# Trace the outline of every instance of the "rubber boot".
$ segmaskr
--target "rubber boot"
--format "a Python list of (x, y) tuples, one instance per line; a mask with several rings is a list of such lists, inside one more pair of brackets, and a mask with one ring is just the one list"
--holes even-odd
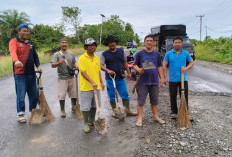
[(112, 107), (113, 112), (112, 117), (117, 118), (116, 114), (115, 116), (116, 108), (116, 102), (114, 101), (112, 102), (110, 102), (111, 107)]
[(89, 133), (90, 131), (90, 126), (88, 125), (89, 119), (89, 117), (90, 111), (83, 111), (82, 114), (83, 114), (84, 122), (84, 131), (85, 133)]
[(91, 128), (94, 128), (94, 124), (96, 112), (96, 108), (91, 108), (89, 116), (89, 122), (88, 123)]
[(75, 111), (76, 103), (77, 99), (75, 98), (71, 98), (71, 100), (72, 108), (71, 108), (74, 113)]
[(66, 117), (65, 108), (65, 100), (60, 100), (59, 103), (60, 101), (61, 114), (60, 113), (61, 117), (65, 118)]
[(128, 117), (129, 116), (137, 116), (137, 113), (131, 111), (129, 105), (129, 100), (125, 99), (124, 98), (123, 103), (124, 109)]

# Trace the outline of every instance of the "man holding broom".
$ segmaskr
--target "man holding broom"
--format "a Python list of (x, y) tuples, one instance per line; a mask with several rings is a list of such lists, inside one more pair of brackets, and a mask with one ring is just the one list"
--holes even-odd
[[(186, 72), (192, 67), (194, 66), (194, 62), (189, 53), (186, 51), (182, 49), (182, 38), (176, 36), (173, 40), (173, 49), (165, 54), (164, 63), (163, 61), (164, 78), (164, 82), (167, 86), (169, 83), (169, 89), (171, 106), (171, 110), (172, 112), (170, 118), (172, 119), (176, 119), (177, 117), (178, 110), (177, 105), (177, 93), (179, 87), (179, 92), (181, 96), (181, 72), (185, 73), (184, 74), (184, 81), (185, 97), (187, 105), (187, 109), (188, 107), (188, 83), (187, 76)], [(168, 81), (167, 74), (167, 67), (169, 64), (169, 79)], [(186, 66), (186, 62), (189, 62), (188, 66)], [(184, 68), (181, 70), (182, 65)]]
[(115, 93), (113, 84), (113, 80), (111, 79), (110, 75), (115, 75), (115, 80), (116, 88), (122, 100), (125, 112), (126, 112), (127, 116), (135, 116), (138, 114), (131, 111), (129, 101), (130, 100), (127, 89), (125, 81), (123, 74), (124, 73), (124, 69), (126, 69), (128, 76), (129, 80), (131, 78), (131, 74), (129, 70), (126, 57), (122, 48), (116, 48), (117, 42), (116, 38), (112, 35), (108, 35), (106, 39), (106, 41), (105, 45), (109, 47), (109, 49), (103, 52), (101, 56), (101, 69), (106, 72), (105, 75), (106, 82), (107, 88), (107, 92), (112, 109), (114, 113), (113, 115), (116, 116), (117, 114), (115, 97)]
[(37, 53), (33, 44), (28, 39), (30, 32), (29, 26), (26, 24), (21, 24), (18, 28), (19, 37), (14, 38), (10, 40), (9, 45), (9, 49), (13, 62), (13, 66), (15, 85), (17, 100), (17, 115), (19, 116), (19, 120), (18, 121), (22, 123), (26, 123), (26, 118), (24, 117), (25, 113), (25, 96), (27, 92), (29, 99), (29, 111), (32, 111), (32, 109), (36, 108), (38, 101), (38, 95), (36, 83), (36, 76), (34, 68), (34, 65), (36, 65), (38, 71), (42, 72), (41, 68), (40, 67), (40, 62)]
[(79, 70), (76, 64), (75, 57), (72, 53), (67, 51), (68, 45), (68, 41), (65, 39), (60, 39), (59, 44), (61, 50), (55, 53), (51, 61), (51, 64), (52, 68), (57, 68), (58, 76), (58, 97), (60, 105), (61, 111), (61, 117), (65, 118), (66, 117), (65, 108), (65, 101), (66, 93), (68, 93), (68, 94), (71, 99), (72, 107), (72, 111), (75, 112), (75, 107), (77, 99), (76, 86), (76, 81), (74, 77), (75, 69), (78, 70)]
[(94, 124), (96, 112), (96, 103), (94, 97), (94, 90), (97, 90), (97, 95), (100, 105), (100, 86), (104, 91), (105, 87), (105, 86), (102, 80), (102, 79), (100, 71), (101, 70), (99, 58), (93, 53), (95, 52), (97, 45), (93, 38), (89, 38), (85, 40), (84, 49), (86, 50), (84, 54), (79, 58), (78, 63), (79, 69), (81, 74), (80, 77), (80, 108), (83, 114), (84, 122), (84, 132), (89, 134), (90, 130), (91, 132), (90, 127), (94, 127)]

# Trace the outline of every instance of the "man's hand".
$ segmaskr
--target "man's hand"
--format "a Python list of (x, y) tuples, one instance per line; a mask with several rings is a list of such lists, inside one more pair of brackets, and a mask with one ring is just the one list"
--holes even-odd
[(164, 83), (164, 80), (162, 79), (160, 79), (160, 87), (163, 87)]
[(167, 85), (169, 84), (168, 79), (169, 78), (165, 78), (164, 80), (164, 84)]
[(15, 61), (15, 64), (16, 68), (22, 68), (23, 66), (22, 62), (18, 61)]
[(37, 71), (42, 72), (42, 70), (40, 66), (38, 66), (37, 69)]
[(183, 73), (187, 72), (188, 68), (187, 70), (187, 67), (183, 68), (181, 68), (181, 72)]
[(138, 72), (139, 74), (143, 74), (144, 73), (144, 69), (143, 68), (139, 68)]
[(107, 73), (110, 75), (114, 75), (115, 73), (115, 72), (111, 70), (107, 70)]
[(92, 82), (93, 90), (97, 90), (97, 86), (98, 87), (96, 83), (94, 82)]
[(131, 74), (130, 72), (127, 76), (127, 77), (130, 81), (132, 78)]
[(58, 63), (61, 64), (65, 63), (64, 62), (64, 59), (60, 59)]
[(101, 88), (103, 92), (105, 89), (105, 84), (103, 83), (101, 83)]

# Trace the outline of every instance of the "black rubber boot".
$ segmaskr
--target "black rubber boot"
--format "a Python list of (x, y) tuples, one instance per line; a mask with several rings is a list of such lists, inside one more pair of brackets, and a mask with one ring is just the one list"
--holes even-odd
[(89, 118), (90, 111), (82, 111), (83, 116), (84, 120), (84, 131), (85, 133), (89, 133), (91, 131), (90, 128), (89, 124), (88, 126)]
[(88, 123), (91, 128), (95, 127), (94, 126), (95, 117), (96, 113), (96, 108), (91, 108), (89, 116), (89, 122)]
[(75, 98), (71, 98), (72, 110), (74, 112), (75, 112), (75, 108), (77, 99)]
[(61, 117), (65, 118), (66, 117), (65, 108), (65, 100), (60, 100), (59, 103), (60, 101), (61, 114), (60, 113)]

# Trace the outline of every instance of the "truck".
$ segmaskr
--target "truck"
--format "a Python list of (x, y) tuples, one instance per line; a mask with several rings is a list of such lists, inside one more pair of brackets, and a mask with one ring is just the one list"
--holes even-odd
[(173, 49), (173, 39), (177, 36), (181, 37), (183, 39), (183, 43), (182, 48), (187, 51), (188, 51), (191, 57), (195, 60), (194, 49), (192, 44), (186, 32), (186, 26), (182, 24), (178, 24), (180, 25), (164, 25), (156, 26), (151, 28), (151, 35), (154, 35), (155, 45), (154, 49), (161, 53), (162, 60), (164, 57), (166, 52), (167, 52)]

